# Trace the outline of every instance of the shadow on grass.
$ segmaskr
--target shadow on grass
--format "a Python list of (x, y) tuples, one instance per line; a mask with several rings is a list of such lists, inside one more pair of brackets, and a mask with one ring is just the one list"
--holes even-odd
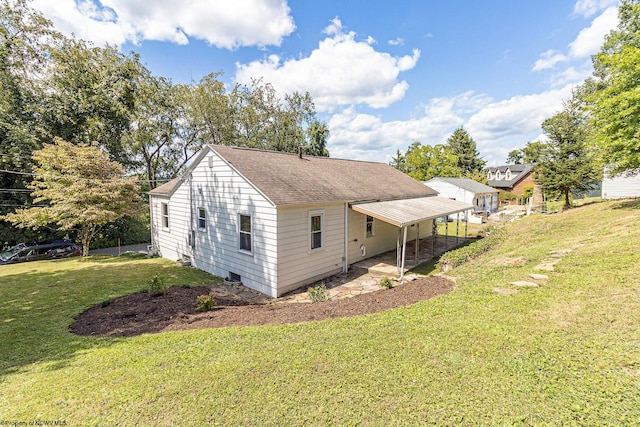
[(132, 260), (117, 265), (109, 260), (117, 257), (101, 257), (90, 260), (71, 260), (31, 263), (14, 268), (17, 274), (9, 274), (9, 269), (0, 278), (0, 371), (0, 378), (34, 363), (45, 363), (48, 369), (56, 369), (66, 366), (78, 353), (92, 348), (109, 346), (118, 341), (76, 336), (70, 332), (69, 327), (80, 313), (93, 305), (121, 296), (137, 292), (146, 287), (153, 276), (160, 271), (166, 277), (168, 286), (192, 284), (197, 285), (212, 283), (218, 279), (196, 269), (189, 269), (159, 260)]
[(612, 209), (616, 210), (621, 209), (640, 209), (640, 198), (635, 198), (637, 199), (627, 199), (623, 201), (621, 201), (612, 206)]

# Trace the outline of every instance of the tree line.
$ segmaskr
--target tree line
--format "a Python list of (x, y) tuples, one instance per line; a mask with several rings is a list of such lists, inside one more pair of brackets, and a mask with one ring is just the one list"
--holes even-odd
[[(510, 151), (507, 158), (509, 164), (531, 164), (535, 166), (535, 179), (546, 195), (564, 198), (565, 207), (570, 207), (570, 194), (587, 192), (600, 182), (604, 169), (612, 177), (620, 174), (633, 175), (640, 173), (640, 0), (622, 0), (618, 10), (619, 25), (608, 34), (600, 51), (592, 57), (594, 71), (592, 76), (573, 90), (571, 97), (563, 102), (563, 108), (541, 124), (545, 138), (527, 143), (523, 148)], [(392, 165), (420, 180), (427, 180), (434, 176), (470, 176), (481, 182), (485, 179), (477, 174), (484, 166), (475, 149), (476, 144), (463, 128), (458, 128), (444, 145), (424, 146), (418, 142), (413, 143), (404, 155), (398, 151), (391, 161)]]
[[(142, 190), (150, 190), (180, 174), (191, 159), (205, 144), (211, 143), (292, 152), (300, 148), (308, 155), (329, 156), (326, 144), (329, 134), (326, 124), (317, 118), (314, 103), (309, 93), (277, 94), (272, 85), (261, 80), (254, 80), (248, 85), (236, 84), (229, 88), (222, 82), (222, 72), (212, 72), (196, 82), (174, 84), (170, 79), (155, 75), (145, 67), (136, 52), (122, 53), (114, 46), (97, 47), (83, 40), (66, 37), (54, 29), (52, 23), (29, 6), (28, 0), (0, 0), (0, 216), (33, 204), (30, 185), (34, 171), (43, 166), (34, 162), (33, 153), (59, 140), (80, 147), (94, 146), (107, 155), (108, 160), (118, 162), (127, 176), (136, 176)], [(0, 220), (0, 243), (21, 240), (26, 233), (17, 232)]]

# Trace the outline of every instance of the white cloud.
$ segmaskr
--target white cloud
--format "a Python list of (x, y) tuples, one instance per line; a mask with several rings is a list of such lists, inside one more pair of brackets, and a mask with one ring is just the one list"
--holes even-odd
[(539, 71), (554, 68), (557, 63), (563, 62), (567, 60), (566, 56), (559, 52), (552, 49), (550, 49), (540, 55), (540, 57), (533, 66), (532, 71)]
[(528, 142), (537, 138), (541, 132), (540, 124), (562, 108), (562, 101), (570, 96), (572, 85), (565, 87), (537, 94), (515, 96), (501, 101), (495, 101), (484, 95), (469, 91), (454, 97), (433, 99), (425, 106), (420, 116), (404, 120), (384, 122), (381, 117), (368, 114), (359, 114), (351, 107), (333, 115), (327, 124), (331, 132), (328, 145), (332, 157), (347, 158), (388, 162), (399, 148), (403, 153), (414, 140), (429, 145), (444, 143), (457, 127), (464, 125), (476, 142), (481, 155), (491, 166), (503, 163), (509, 151), (523, 146)]
[(187, 44), (190, 38), (201, 39), (214, 46), (230, 49), (246, 46), (280, 45), (281, 41), (296, 29), (286, 2), (279, 0), (235, 0), (231, 2), (215, 2), (204, 0), (159, 0), (151, 2), (139, 2), (127, 0), (55, 0), (34, 0), (32, 6), (52, 21), (61, 32), (94, 42), (99, 45), (106, 43), (120, 45), (126, 42), (138, 43), (143, 40), (166, 41), (181, 44)]
[(404, 41), (402, 38), (398, 37), (395, 39), (390, 40), (389, 39), (388, 44), (394, 46), (404, 45)]
[(576, 38), (569, 46), (569, 55), (574, 58), (581, 58), (590, 56), (598, 52), (604, 41), (606, 35), (617, 26), (618, 21), (617, 14), (617, 7), (610, 7), (593, 20), (590, 26), (581, 30)]
[(574, 7), (574, 13), (588, 18), (605, 9), (611, 6), (617, 6), (620, 0), (578, 0)]
[(396, 57), (384, 52), (376, 51), (368, 39), (364, 41), (356, 41), (354, 32), (344, 33), (339, 18), (334, 18), (324, 32), (330, 36), (321, 41), (318, 46), (306, 57), (284, 60), (276, 55), (271, 55), (264, 59), (246, 64), (237, 64), (236, 79), (239, 83), (248, 84), (252, 78), (262, 78), (273, 85), (279, 93), (303, 92), (310, 91), (318, 111), (334, 111), (341, 106), (356, 104), (365, 104), (373, 108), (384, 108), (402, 99), (409, 86), (407, 82), (398, 80), (399, 73), (414, 68), (420, 56), (420, 50), (414, 49), (411, 55)]

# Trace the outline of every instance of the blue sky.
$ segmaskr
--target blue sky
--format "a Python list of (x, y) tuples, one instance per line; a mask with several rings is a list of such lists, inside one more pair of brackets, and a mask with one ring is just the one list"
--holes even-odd
[(282, 94), (296, 91), (309, 91), (314, 99), (319, 118), (327, 122), (331, 132), (328, 147), (332, 157), (388, 162), (399, 148), (402, 152), (414, 141), (432, 145), (442, 143), (458, 126), (464, 126), (477, 143), (481, 156), (491, 165), (503, 164), (509, 151), (523, 146), (541, 134), (540, 124), (562, 107), (562, 101), (570, 96), (571, 89), (591, 75), (591, 55), (598, 51), (607, 33), (617, 25), (617, 0), (461, 0), (457, 1), (415, 0), (386, 1), (378, 0), (236, 0), (232, 2), (205, 0), (157, 0), (149, 3), (126, 0), (32, 0), (31, 5), (49, 18), (60, 31), (101, 45), (106, 42), (120, 47), (123, 52), (134, 50), (155, 75), (171, 78), (174, 83), (196, 81), (210, 72), (222, 71), (228, 86), (258, 78), (270, 83)]

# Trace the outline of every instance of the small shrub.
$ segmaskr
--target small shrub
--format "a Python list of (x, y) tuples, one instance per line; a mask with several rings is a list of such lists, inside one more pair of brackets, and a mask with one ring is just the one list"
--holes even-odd
[(148, 292), (153, 296), (159, 296), (164, 294), (166, 290), (165, 280), (157, 273), (150, 282), (148, 288)]
[(103, 308), (104, 308), (108, 307), (111, 303), (112, 302), (111, 299), (109, 299), (102, 301), (101, 306)]
[(324, 301), (329, 299), (328, 291), (324, 283), (323, 284), (308, 288), (308, 296), (312, 303)]
[(199, 312), (211, 311), (216, 304), (214, 297), (210, 295), (198, 295), (196, 301), (196, 311)]
[(380, 286), (386, 289), (390, 289), (394, 287), (393, 281), (387, 276), (384, 276), (380, 279), (379, 284)]
[(506, 238), (506, 233), (501, 229), (493, 229), (487, 232), (487, 237), (481, 239), (468, 245), (459, 248), (445, 253), (441, 257), (438, 264), (441, 271), (446, 272), (455, 268), (491, 249), (492, 247), (501, 242)]

